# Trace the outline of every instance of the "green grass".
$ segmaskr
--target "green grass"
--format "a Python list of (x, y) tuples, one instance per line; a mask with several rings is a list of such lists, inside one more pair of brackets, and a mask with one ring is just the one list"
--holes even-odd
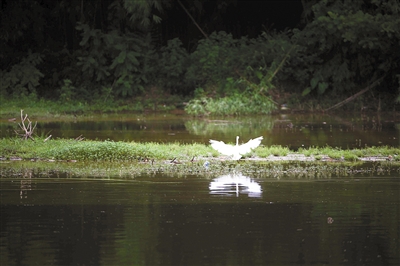
[(283, 147), (279, 145), (273, 145), (269, 147), (260, 147), (255, 150), (256, 155), (263, 158), (270, 156), (287, 156), (287, 155), (292, 152), (287, 147)]
[(344, 150), (339, 148), (334, 148), (327, 146), (323, 147), (311, 147), (306, 149), (302, 148), (299, 149), (298, 152), (307, 156), (313, 156), (319, 158), (323, 156), (327, 156), (333, 159), (356, 160), (360, 158), (369, 157), (383, 157), (392, 156), (394, 160), (399, 160), (400, 158), (396, 158), (400, 150), (399, 148), (391, 147), (387, 146), (371, 147), (356, 149), (348, 149)]
[[(89, 140), (81, 141), (70, 139), (57, 139), (44, 142), (44, 138), (37, 137), (34, 141), (15, 138), (0, 138), (0, 177), (20, 177), (33, 175), (45, 178), (59, 177), (132, 178), (144, 174), (148, 176), (166, 174), (185, 178), (192, 175), (201, 176), (208, 178), (237, 172), (257, 178), (298, 179), (323, 179), (335, 177), (347, 177), (371, 175), (386, 175), (397, 174), (400, 170), (400, 161), (397, 156), (400, 149), (389, 147), (371, 147), (364, 149), (344, 150), (327, 147), (303, 149), (295, 152), (286, 147), (279, 146), (259, 147), (244, 157), (252, 157), (259, 160), (234, 161), (226, 160), (208, 145), (200, 144), (187, 144), (173, 143), (163, 144), (152, 142), (135, 142), (93, 141)], [(311, 156), (317, 159), (313, 161), (302, 161), (268, 160), (272, 157), (292, 155)], [(371, 163), (366, 163), (358, 159), (370, 156), (390, 156), (394, 159), (390, 161), (383, 160)], [(203, 164), (207, 159), (210, 163), (209, 169), (205, 169)], [(324, 160), (328, 155), (333, 160)]]
[(7, 158), (15, 158), (30, 159), (34, 158), (41, 159), (64, 160), (95, 161), (124, 161), (162, 159), (184, 159), (215, 154), (213, 150), (205, 145), (197, 144), (182, 144), (176, 143), (164, 144), (160, 144), (152, 142), (142, 143), (137, 142), (91, 141), (80, 141), (64, 139), (49, 140), (45, 143), (43, 138), (38, 138), (34, 141), (27, 141), (15, 138), (2, 138), (0, 142), (1, 151), (0, 156)]
[(155, 111), (168, 111), (176, 108), (174, 104), (182, 102), (184, 100), (176, 96), (165, 99), (148, 99), (144, 97), (138, 97), (131, 101), (115, 100), (103, 101), (96, 99), (89, 103), (85, 101), (67, 101), (39, 99), (34, 95), (28, 96), (3, 98), (0, 107), (0, 117), (4, 118), (15, 117), (19, 117), (21, 108), (25, 114), (34, 114), (34, 117), (69, 117), (74, 118), (75, 115), (88, 115), (99, 112), (104, 113), (129, 112), (141, 112), (146, 110)]
[[(0, 157), (8, 159), (12, 158), (54, 160), (100, 161), (133, 161), (156, 160), (190, 160), (194, 157), (197, 158), (211, 158), (220, 156), (218, 152), (212, 149), (210, 145), (199, 144), (195, 143), (191, 144), (169, 143), (165, 144), (152, 142), (94, 141), (90, 140), (78, 141), (71, 139), (51, 139), (45, 142), (43, 137), (37, 137), (34, 141), (28, 140), (24, 140), (16, 138), (6, 138), (0, 139)], [(266, 158), (270, 156), (286, 156), (289, 154), (299, 154), (307, 156), (312, 156), (318, 160), (327, 157), (335, 160), (354, 161), (366, 157), (386, 157), (391, 156), (394, 161), (399, 161), (398, 154), (400, 154), (400, 149), (386, 146), (344, 150), (330, 147), (313, 147), (306, 149), (300, 149), (296, 152), (292, 151), (287, 147), (283, 147), (278, 145), (267, 147), (261, 146), (245, 156), (246, 157)]]

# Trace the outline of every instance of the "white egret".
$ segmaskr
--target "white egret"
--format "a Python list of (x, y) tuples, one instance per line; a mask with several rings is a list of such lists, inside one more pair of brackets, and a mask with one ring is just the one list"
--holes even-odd
[(232, 145), (226, 144), (222, 141), (211, 140), (209, 141), (211, 144), (212, 148), (213, 148), (219, 152), (224, 155), (231, 156), (233, 160), (238, 160), (244, 155), (259, 146), (263, 138), (262, 136), (259, 137), (254, 139), (250, 139), (247, 143), (240, 145), (239, 144), (239, 136), (237, 136), (236, 139), (236, 146)]

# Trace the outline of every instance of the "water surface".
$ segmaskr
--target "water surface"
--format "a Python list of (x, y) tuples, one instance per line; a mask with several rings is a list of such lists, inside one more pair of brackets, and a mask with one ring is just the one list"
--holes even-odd
[(59, 178), (28, 178), (4, 177), (0, 178), (1, 210), (0, 253), (1, 265), (229, 265), (290, 265), (294, 264), (337, 265), (399, 265), (400, 259), (399, 232), (399, 182), (397, 177), (384, 176), (363, 178), (337, 178), (313, 180), (306, 180), (263, 178), (258, 179), (236, 173), (227, 173), (226, 175), (205, 177), (187, 176), (183, 178), (161, 175), (151, 177), (143, 176), (131, 179)]
[[(278, 145), (287, 146), (295, 151), (299, 147), (322, 146), (327, 145), (344, 149), (371, 146), (380, 146), (384, 145), (399, 146), (399, 135), (400, 123), (396, 117), (385, 114), (347, 114), (341, 115), (317, 114), (286, 114), (245, 117), (195, 118), (188, 116), (165, 114), (122, 114), (120, 115), (101, 115), (89, 117), (79, 117), (74, 120), (64, 120), (48, 121), (44, 119), (39, 119), (37, 127), (37, 134), (45, 136), (51, 135), (55, 138), (76, 138), (80, 136), (86, 139), (90, 139), (122, 141), (159, 142), (163, 143), (170, 142), (190, 143), (195, 142), (208, 144), (209, 139), (215, 139), (227, 142), (234, 142), (237, 135), (245, 142), (251, 138), (264, 135), (263, 145)], [(10, 122), (4, 119), (0, 124), (0, 137), (16, 136), (14, 130), (18, 129), (17, 122)]]
[[(33, 166), (34, 162), (23, 162), (19, 165), (0, 161), (0, 265), (264, 265), (291, 265), (295, 264), (334, 265), (400, 265), (400, 180), (396, 166), (390, 173), (375, 171), (371, 174), (325, 177), (318, 173), (311, 179), (295, 172), (277, 177), (255, 174), (247, 176), (231, 171), (217, 175), (212, 173), (199, 175), (133, 174), (124, 177), (99, 174), (108, 169), (107, 164), (95, 171), (97, 166), (76, 162), (85, 169), (93, 169), (91, 176), (69, 175), (65, 162), (58, 172), (41, 166)], [(81, 136), (86, 139), (193, 143), (208, 143), (209, 138), (232, 142), (238, 134), (243, 141), (259, 136), (264, 136), (263, 145), (283, 145), (295, 150), (300, 147), (329, 145), (335, 147), (348, 148), (389, 145), (399, 147), (399, 122), (387, 116), (371, 115), (336, 116), (291, 114), (240, 118), (209, 118), (195, 119), (186, 116), (130, 114), (80, 118), (70, 121), (38, 121), (37, 134), (45, 136), (51, 135), (55, 138), (74, 138)], [(17, 123), (4, 120), (0, 122), (0, 137), (14, 137)], [(17, 171), (7, 171), (11, 167)]]

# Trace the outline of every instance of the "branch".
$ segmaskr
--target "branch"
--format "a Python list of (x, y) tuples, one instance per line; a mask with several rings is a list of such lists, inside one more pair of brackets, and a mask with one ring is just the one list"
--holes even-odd
[(44, 141), (45, 142), (49, 140), (52, 136), (53, 135), (49, 135)]
[[(37, 121), (33, 127), (32, 128), (32, 123), (29, 119), (27, 113), (24, 117), (23, 112), (23, 110), (21, 110), (21, 123), (18, 123), (19, 127), (25, 132), (22, 134), (14, 130), (17, 135), (22, 136), (25, 140), (29, 138), (32, 140), (34, 140), (34, 138), (32, 136), (37, 124)], [(27, 125), (25, 125), (25, 121), (27, 120), (28, 121)]]
[(81, 141), (85, 138), (81, 135), (80, 135), (74, 139), (77, 141)]
[(180, 5), (184, 10), (196, 26), (205, 37), (207, 40), (208, 38), (208, 36), (201, 28), (196, 22), (194, 18), (192, 17), (188, 11), (183, 5), (180, 0), (178, 0), (178, 2)]
[(324, 112), (326, 112), (330, 110), (336, 109), (345, 104), (355, 99), (359, 96), (368, 91), (369, 89), (374, 87), (379, 84), (379, 82), (386, 76), (382, 76), (382, 77), (376, 80), (369, 85), (365, 88), (357, 93), (337, 104), (324, 110)]

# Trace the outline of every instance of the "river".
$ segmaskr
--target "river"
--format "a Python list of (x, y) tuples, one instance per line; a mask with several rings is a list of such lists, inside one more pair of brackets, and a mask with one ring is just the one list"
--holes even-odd
[[(27, 170), (14, 174), (8, 170), (14, 162), (2, 161), (0, 165), (1, 224), (0, 231), (0, 265), (294, 265), (400, 265), (400, 178), (396, 167), (391, 172), (343, 176), (339, 175), (308, 178), (292, 175), (284, 178), (231, 171), (221, 174), (208, 173), (180, 175), (156, 173), (127, 176), (77, 175), (71, 176), (56, 172), (42, 174), (46, 169)], [(188, 142), (206, 143), (211, 138), (234, 141), (235, 134), (248, 138), (263, 135), (266, 145), (279, 144), (295, 148), (316, 145), (328, 145), (346, 147), (385, 145), (398, 146), (398, 124), (387, 120), (349, 118), (345, 120), (328, 116), (300, 116), (261, 117), (238, 121), (234, 119), (206, 119), (196, 120), (179, 117), (164, 120), (158, 116), (105, 119), (63, 122), (49, 122), (38, 124), (39, 130), (60, 137), (73, 137), (81, 135), (88, 139), (107, 139), (131, 141)], [(2, 124), (2, 134), (10, 134), (9, 123)]]

